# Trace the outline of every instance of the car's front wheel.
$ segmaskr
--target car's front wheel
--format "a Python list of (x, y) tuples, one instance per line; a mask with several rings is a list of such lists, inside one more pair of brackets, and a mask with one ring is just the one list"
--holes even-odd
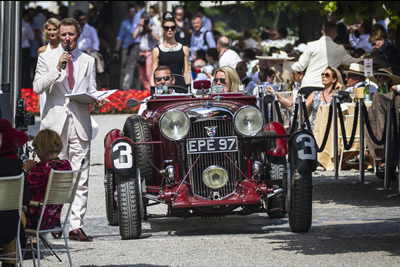
[(300, 172), (295, 169), (291, 180), (290, 197), (289, 224), (292, 232), (306, 232), (310, 229), (312, 221), (312, 172)]
[(118, 186), (118, 199), (119, 221), (119, 228), (122, 239), (138, 239), (140, 236), (142, 231), (141, 214), (141, 197), (139, 187), (138, 179), (136, 178), (136, 174), (132, 174), (132, 176), (117, 176)]

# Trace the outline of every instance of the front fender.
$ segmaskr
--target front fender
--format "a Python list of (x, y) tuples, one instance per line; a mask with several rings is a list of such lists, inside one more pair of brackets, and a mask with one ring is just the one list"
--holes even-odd
[(111, 145), (110, 154), (110, 160), (112, 169), (116, 175), (121, 176), (128, 176), (134, 174), (136, 170), (136, 157), (134, 157), (135, 153), (135, 149), (134, 144), (132, 140), (126, 137), (120, 137), (115, 139)]
[(104, 161), (105, 167), (106, 169), (110, 169), (112, 168), (111, 159), (111, 151), (112, 153), (111, 147), (113, 143), (117, 138), (121, 137), (120, 134), (120, 130), (118, 129), (113, 129), (109, 131), (104, 138)]
[[(268, 151), (267, 154), (271, 156), (277, 156), (281, 157), (286, 156), (288, 152), (287, 139), (288, 138), (277, 138), (276, 141), (276, 148), (272, 151)], [(283, 125), (277, 122), (271, 122), (267, 124), (266, 124), (263, 129), (265, 131), (274, 131), (278, 136), (281, 135), (286, 135), (286, 132)]]

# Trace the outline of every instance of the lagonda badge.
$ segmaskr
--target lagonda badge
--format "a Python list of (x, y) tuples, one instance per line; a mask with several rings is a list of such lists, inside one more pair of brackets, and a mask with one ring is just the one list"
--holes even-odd
[(215, 137), (216, 133), (216, 128), (219, 126), (205, 126), (207, 127), (203, 127), (207, 130), (207, 136), (210, 137)]

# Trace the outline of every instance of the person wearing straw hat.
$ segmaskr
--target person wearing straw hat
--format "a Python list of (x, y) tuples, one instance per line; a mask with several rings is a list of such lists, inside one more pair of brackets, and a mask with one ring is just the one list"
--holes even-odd
[[(23, 167), (23, 162), (18, 157), (16, 151), (19, 148), (29, 141), (29, 137), (25, 132), (14, 129), (9, 121), (5, 119), (0, 119), (0, 177), (11, 176), (15, 176), (21, 174)], [(0, 211), (0, 248), (3, 248), (3, 253), (11, 253), (15, 252), (15, 239), (17, 235), (18, 211), (13, 210), (11, 211)], [(27, 188), (27, 183), (25, 182), (23, 202), (24, 207), (28, 205), (30, 200), (29, 191)], [(15, 266), (14, 261), (3, 261), (2, 266)], [(25, 244), (23, 228), (21, 231), (20, 240), (21, 238), (21, 244)], [(25, 218), (22, 214), (22, 222), (25, 223)], [(22, 229), (23, 225), (21, 225)]]
[[(354, 88), (365, 87), (365, 79), (364, 66), (358, 63), (351, 63), (348, 70), (343, 71), (346, 75), (347, 87), (345, 91), (350, 93), (354, 93)], [(374, 85), (370, 84), (369, 85), (369, 92), (371, 95), (371, 99), (373, 94), (374, 93), (375, 93), (377, 89)]]
[(287, 83), (291, 80), (291, 76), (290, 69), (288, 61), (290, 61), (294, 59), (294, 57), (288, 57), (287, 53), (283, 51), (278, 52), (280, 53), (272, 53), (271, 55), (265, 56), (259, 56), (255, 57), (257, 58), (261, 61), (265, 60), (270, 69), (274, 70), (274, 71), (276, 75), (276, 83)]
[[(375, 137), (380, 138), (385, 128), (385, 119), (387, 111), (388, 102), (393, 100), (393, 104), (396, 108), (400, 103), (400, 96), (392, 90), (387, 93), (381, 94), (383, 93), (376, 92), (373, 97), (371, 106), (368, 110), (368, 119)], [(385, 145), (376, 145), (372, 140), (369, 134), (365, 134), (365, 138), (369, 151), (373, 158), (380, 161), (377, 167), (375, 174), (379, 179), (383, 179), (385, 170)], [(388, 88), (390, 88), (397, 84), (400, 84), (400, 77), (394, 74), (390, 68), (381, 68), (374, 74), (374, 78), (370, 78), (380, 86), (384, 86), (386, 84)], [(392, 140), (391, 147), (392, 155), (390, 156), (390, 160), (397, 165), (400, 147), (399, 135), (392, 135), (391, 140)], [(395, 165), (391, 165), (389, 171), (389, 179), (397, 179), (395, 171)], [(368, 132), (365, 125), (365, 132)]]

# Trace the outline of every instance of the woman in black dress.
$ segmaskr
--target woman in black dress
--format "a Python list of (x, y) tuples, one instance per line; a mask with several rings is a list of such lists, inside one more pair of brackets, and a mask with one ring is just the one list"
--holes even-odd
[[(171, 68), (171, 74), (175, 76), (175, 84), (186, 88), (190, 85), (191, 81), (190, 65), (189, 60), (190, 51), (188, 47), (184, 46), (176, 41), (175, 38), (176, 24), (174, 16), (172, 13), (167, 11), (163, 15), (163, 20), (162, 24), (164, 33), (164, 42), (160, 45), (153, 49), (152, 53), (153, 63), (153, 73), (156, 68), (160, 65), (165, 65)], [(182, 88), (175, 88), (175, 91), (179, 93), (188, 93)], [(151, 85), (154, 86), (154, 81), (152, 78)]]

